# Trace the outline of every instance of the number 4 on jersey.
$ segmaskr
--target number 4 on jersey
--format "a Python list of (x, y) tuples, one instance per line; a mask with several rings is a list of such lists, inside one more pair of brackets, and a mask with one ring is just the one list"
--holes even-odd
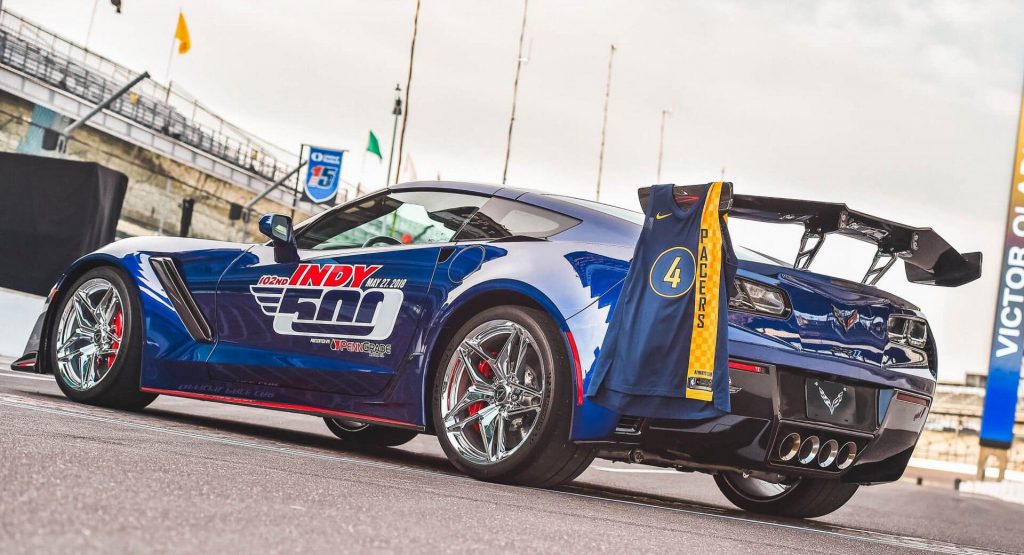
[(680, 261), (680, 257), (675, 257), (663, 279), (665, 282), (670, 284), (673, 289), (677, 288), (681, 279), (680, 274), (680, 270), (678, 267)]

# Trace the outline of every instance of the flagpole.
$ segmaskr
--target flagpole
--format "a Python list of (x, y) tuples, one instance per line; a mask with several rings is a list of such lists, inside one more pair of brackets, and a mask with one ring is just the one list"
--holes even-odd
[[(293, 190), (293, 196), (290, 214), (290, 218), (294, 220), (296, 209), (300, 194), (300, 189), (299, 184), (301, 171), (295, 171), (295, 180)], [(303, 163), (302, 161), (307, 145), (303, 143), (304, 144), (300, 144), (299, 163), (298, 168), (302, 167)]]
[(402, 123), (402, 128), (399, 140), (398, 160), (395, 174), (396, 180), (396, 184), (401, 175), (402, 155), (404, 148), (404, 138), (405, 136), (409, 111), (409, 101), (411, 89), (411, 81), (413, 73), (413, 66), (416, 40), (418, 28), (418, 20), (421, 1), (417, 0), (414, 18), (414, 24), (410, 52), (409, 67), (407, 79), (407, 84), (405, 92), (405, 108)]
[(88, 26), (84, 44), (86, 50), (88, 50), (90, 40), (94, 22), (98, 6), (99, 0), (94, 0), (94, 4), (92, 10)]
[[(167, 65), (166, 64), (165, 81), (169, 83), (170, 79), (170, 73), (172, 64), (174, 57), (175, 44), (177, 40), (177, 34), (175, 33), (172, 37)], [(179, 11), (179, 17), (181, 12)]]
[(357, 187), (362, 184), (364, 177), (365, 168), (365, 164), (367, 149), (364, 149), (362, 156), (361, 163), (359, 181), (358, 179)]
[(524, 0), (523, 5), (523, 15), (520, 35), (519, 40), (517, 61), (513, 87), (512, 105), (509, 126), (504, 167), (502, 178), (502, 184), (506, 184), (510, 157), (511, 142), (516, 111), (518, 87), (519, 83), (521, 67), (523, 62), (523, 47), (527, 18), (528, 0)]
[(600, 200), (600, 192), (606, 136), (610, 90), (612, 79), (612, 64), (616, 47), (611, 43), (608, 65), (608, 70), (604, 108), (599, 158), (599, 163), (596, 188), (595, 196), (595, 200)]

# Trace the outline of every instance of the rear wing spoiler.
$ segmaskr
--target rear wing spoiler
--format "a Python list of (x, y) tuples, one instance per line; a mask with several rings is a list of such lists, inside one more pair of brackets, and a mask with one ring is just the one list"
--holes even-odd
[[(851, 209), (845, 204), (749, 195), (733, 195), (731, 183), (725, 183), (720, 209), (731, 217), (770, 223), (797, 223), (805, 227), (793, 268), (807, 270), (829, 234), (837, 234), (874, 244), (877, 249), (871, 264), (861, 282), (874, 286), (898, 259), (903, 259), (907, 280), (913, 283), (954, 287), (974, 281), (981, 276), (982, 252), (973, 252), (961, 254), (932, 229), (908, 226)], [(645, 207), (650, 188), (642, 188), (640, 192), (641, 205)], [(684, 185), (674, 188), (677, 198), (686, 197)]]

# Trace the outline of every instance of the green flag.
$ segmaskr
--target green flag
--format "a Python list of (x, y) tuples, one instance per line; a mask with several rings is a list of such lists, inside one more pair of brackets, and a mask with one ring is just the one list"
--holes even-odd
[(377, 137), (375, 135), (371, 130), (369, 133), (368, 145), (367, 146), (367, 152), (376, 155), (382, 161), (382, 155)]

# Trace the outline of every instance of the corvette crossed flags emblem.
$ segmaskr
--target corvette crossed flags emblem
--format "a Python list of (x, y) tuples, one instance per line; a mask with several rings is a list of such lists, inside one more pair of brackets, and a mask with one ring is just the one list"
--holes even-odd
[(842, 310), (837, 307), (833, 306), (833, 315), (837, 323), (847, 332), (851, 330), (855, 324), (857, 324), (860, 318), (859, 313), (855, 310)]
[(846, 390), (845, 386), (834, 399), (830, 399), (825, 392), (817, 382), (814, 382), (824, 403), (829, 410), (830, 414), (834, 414), (835, 409), (842, 403)]

